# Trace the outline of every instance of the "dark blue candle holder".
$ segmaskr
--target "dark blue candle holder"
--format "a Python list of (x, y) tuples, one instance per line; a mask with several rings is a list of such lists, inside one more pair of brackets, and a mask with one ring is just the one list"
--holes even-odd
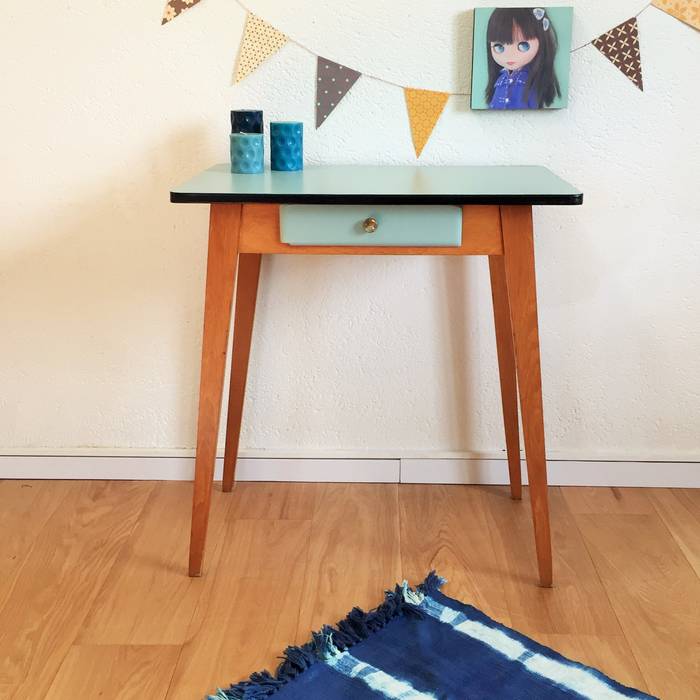
[(231, 173), (248, 174), (262, 173), (264, 169), (264, 140), (262, 134), (232, 133), (230, 137)]
[(231, 116), (232, 133), (254, 133), (263, 134), (263, 112), (260, 110), (232, 110)]
[(271, 168), (277, 171), (299, 171), (303, 169), (303, 122), (270, 122)]

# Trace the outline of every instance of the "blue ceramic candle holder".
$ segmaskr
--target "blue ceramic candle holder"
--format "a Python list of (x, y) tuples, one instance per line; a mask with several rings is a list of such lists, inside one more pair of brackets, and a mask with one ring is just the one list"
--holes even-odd
[(303, 169), (303, 122), (270, 122), (271, 168), (277, 171), (298, 171)]
[(260, 110), (232, 110), (231, 116), (232, 133), (252, 133), (263, 134), (263, 112)]
[(248, 174), (262, 173), (264, 169), (264, 140), (262, 134), (232, 133), (230, 137), (231, 173)]

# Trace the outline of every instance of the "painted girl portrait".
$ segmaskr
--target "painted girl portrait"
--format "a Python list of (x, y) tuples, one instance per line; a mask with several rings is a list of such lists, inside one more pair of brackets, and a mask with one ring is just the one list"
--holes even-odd
[(531, 7), (527, 8), (508, 8), (476, 9), (475, 14), (474, 37), (474, 58), (472, 88), (472, 109), (511, 110), (559, 108), (566, 105), (567, 100), (572, 8), (553, 8)]

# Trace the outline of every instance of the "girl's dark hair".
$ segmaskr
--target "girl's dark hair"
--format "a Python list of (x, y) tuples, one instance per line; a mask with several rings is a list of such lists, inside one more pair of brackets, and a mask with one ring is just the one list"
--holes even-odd
[(502, 69), (493, 59), (491, 51), (491, 42), (513, 43), (514, 27), (519, 26), (525, 40), (539, 39), (539, 49), (537, 55), (528, 66), (529, 70), (524, 97), (527, 102), (532, 91), (536, 97), (538, 108), (548, 107), (562, 93), (554, 68), (554, 62), (558, 46), (557, 38), (553, 25), (550, 20), (548, 30), (544, 30), (544, 18), (548, 19), (546, 13), (542, 20), (538, 20), (533, 12), (533, 8), (499, 8), (494, 10), (489, 20), (487, 29), (488, 83), (485, 93), (487, 103), (491, 102), (495, 89), (495, 83)]

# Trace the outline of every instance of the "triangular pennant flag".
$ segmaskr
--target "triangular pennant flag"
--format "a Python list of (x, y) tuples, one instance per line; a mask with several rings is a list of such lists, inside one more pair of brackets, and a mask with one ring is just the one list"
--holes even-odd
[(693, 27), (697, 30), (700, 30), (700, 0), (652, 0), (652, 5), (661, 10), (673, 16), (683, 22)]
[(235, 83), (240, 82), (261, 65), (264, 61), (282, 48), (287, 41), (287, 36), (262, 19), (251, 13), (248, 13), (235, 75)]
[(643, 90), (642, 71), (638, 35), (637, 18), (633, 17), (593, 40), (592, 44), (641, 90)]
[(410, 88), (404, 88), (405, 96), (416, 157), (420, 156), (440, 116), (449, 97), (449, 93), (439, 92)]
[(319, 128), (359, 78), (361, 73), (352, 69), (319, 56), (317, 60), (316, 105), (316, 128)]
[(168, 0), (164, 10), (162, 21), (162, 25), (171, 21), (184, 11), (192, 7), (200, 2), (200, 0)]

